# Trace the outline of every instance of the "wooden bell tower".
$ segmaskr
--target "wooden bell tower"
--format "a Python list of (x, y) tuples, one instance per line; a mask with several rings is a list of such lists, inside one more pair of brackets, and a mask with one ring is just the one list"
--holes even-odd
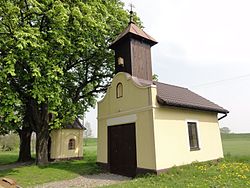
[(136, 25), (131, 20), (128, 26), (117, 38), (109, 47), (115, 51), (115, 73), (122, 72), (126, 72), (138, 78), (146, 80), (152, 80), (152, 74), (151, 51), (151, 46), (157, 44), (156, 40), (146, 33)]

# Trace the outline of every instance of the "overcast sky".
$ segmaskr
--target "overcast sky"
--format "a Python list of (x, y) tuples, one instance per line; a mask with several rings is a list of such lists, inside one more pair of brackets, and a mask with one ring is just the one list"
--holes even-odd
[[(230, 111), (227, 117), (220, 121), (220, 127), (227, 126), (234, 132), (250, 132), (250, 32), (250, 0), (156, 0), (152, 1), (138, 0), (124, 0), (127, 9), (129, 9), (129, 3), (134, 3), (135, 10), (143, 22), (144, 30), (158, 41), (158, 44), (152, 47), (152, 54), (153, 72), (159, 76), (159, 81), (180, 86), (186, 87)], [(86, 116), (85, 121), (89, 121), (93, 128), (93, 132), (96, 132), (96, 110), (91, 110)]]

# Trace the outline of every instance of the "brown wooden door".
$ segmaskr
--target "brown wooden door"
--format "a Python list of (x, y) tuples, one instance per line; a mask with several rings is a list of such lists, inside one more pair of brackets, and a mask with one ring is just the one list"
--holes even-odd
[(110, 167), (110, 172), (113, 173), (131, 177), (135, 177), (136, 173), (137, 162), (136, 159), (136, 148), (135, 125), (133, 122), (132, 124), (128, 124), (113, 126), (109, 126), (108, 129), (108, 159)]

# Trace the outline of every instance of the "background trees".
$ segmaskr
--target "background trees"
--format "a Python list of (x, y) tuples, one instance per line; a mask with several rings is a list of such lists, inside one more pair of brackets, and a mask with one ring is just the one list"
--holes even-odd
[(91, 125), (90, 122), (86, 121), (86, 124), (85, 122), (84, 127), (87, 129), (85, 130), (84, 131), (84, 145), (87, 146), (88, 139), (92, 136), (93, 136), (92, 133)]
[(222, 127), (221, 129), (220, 127), (220, 132), (226, 134), (228, 134), (232, 131), (227, 127)]
[(11, 134), (7, 134), (4, 136), (0, 135), (0, 151), (12, 151), (17, 149), (18, 147), (18, 136), (16, 134), (10, 133)]
[[(70, 122), (75, 119), (77, 115), (82, 114), (91, 106), (95, 105), (95, 98), (97, 93), (105, 90), (113, 74), (113, 53), (107, 48), (116, 35), (123, 29), (128, 22), (128, 17), (127, 13), (123, 8), (123, 4), (118, 0), (103, 1), (101, 0), (69, 0), (65, 1), (57, 0), (46, 0), (42, 1), (34, 0), (5, 0), (0, 2), (0, 106), (0, 123), (5, 130), (15, 130), (21, 133), (20, 139), (25, 138), (23, 147), (30, 147), (25, 143), (30, 141), (30, 132), (35, 131), (37, 136), (36, 149), (36, 160), (38, 164), (43, 164), (48, 162), (48, 158), (47, 147), (50, 129), (61, 127), (61, 123)], [(26, 150), (21, 146), (20, 152)], [(29, 148), (25, 153), (30, 152)]]

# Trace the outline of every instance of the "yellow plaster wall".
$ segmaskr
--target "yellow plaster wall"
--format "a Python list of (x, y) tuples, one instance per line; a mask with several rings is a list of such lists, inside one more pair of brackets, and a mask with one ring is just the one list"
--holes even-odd
[[(111, 85), (107, 91), (105, 98), (102, 101), (98, 102), (98, 131), (97, 154), (97, 162), (108, 163), (107, 141), (108, 141), (107, 135), (107, 131), (108, 121), (117, 118), (121, 118), (125, 119), (130, 116), (136, 117), (135, 123), (136, 129), (136, 137), (137, 159), (137, 167), (151, 169), (155, 169), (155, 154), (154, 147), (153, 120), (152, 104), (151, 95), (151, 87), (144, 87), (137, 85), (131, 78), (131, 77), (124, 73), (118, 73), (114, 78)], [(120, 81), (123, 85), (123, 97), (116, 99), (116, 86)]]
[(142, 168), (150, 169), (154, 169), (156, 168), (155, 155), (155, 146), (154, 135), (153, 118), (153, 114), (152, 109), (147, 111), (137, 113), (138, 118), (136, 122), (136, 137), (137, 157), (137, 167)]
[[(68, 158), (77, 157), (83, 157), (83, 130), (77, 129), (61, 129), (59, 130), (52, 130), (50, 135), (51, 137), (51, 158), (54, 159)], [(76, 148), (73, 150), (68, 150), (68, 143), (70, 139), (75, 139)]]
[[(187, 164), (196, 161), (204, 161), (216, 159), (223, 157), (223, 153), (220, 134), (217, 117), (216, 113), (191, 110), (185, 109), (165, 107), (160, 108), (156, 107), (154, 110), (155, 121), (154, 124), (155, 142), (156, 152), (156, 164), (157, 170), (168, 168), (175, 166)], [(193, 121), (197, 122), (198, 135), (199, 141), (200, 150), (196, 151), (190, 151), (187, 121)]]
[(107, 142), (107, 128), (106, 119), (105, 119), (100, 120), (99, 118), (98, 122), (97, 139), (97, 162), (106, 163), (108, 163), (108, 159)]
[[(135, 84), (132, 78), (129, 74), (123, 73), (117, 73), (113, 79), (111, 86), (109, 87), (105, 96), (99, 103), (98, 101), (98, 118), (102, 118), (106, 116), (116, 116), (122, 114), (128, 114), (130, 110), (135, 110), (133, 109), (141, 110), (141, 108), (147, 107), (152, 104), (151, 103), (151, 98), (149, 97), (150, 87), (145, 87)], [(120, 84), (120, 81), (123, 85), (123, 97), (120, 98), (116, 98), (116, 87), (119, 82)]]

